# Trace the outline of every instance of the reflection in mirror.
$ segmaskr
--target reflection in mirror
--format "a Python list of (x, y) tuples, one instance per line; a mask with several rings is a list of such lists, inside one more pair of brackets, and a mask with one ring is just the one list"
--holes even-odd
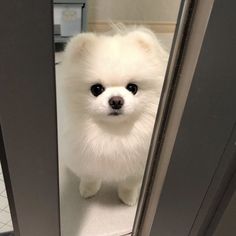
[(157, 110), (178, 12), (180, 0), (157, 0), (139, 1), (93, 0), (88, 1), (82, 0), (54, 0), (54, 34), (56, 53), (56, 71), (57, 93), (60, 182), (61, 216), (61, 228), (63, 236), (70, 236), (123, 235), (131, 233), (133, 225), (141, 185)]

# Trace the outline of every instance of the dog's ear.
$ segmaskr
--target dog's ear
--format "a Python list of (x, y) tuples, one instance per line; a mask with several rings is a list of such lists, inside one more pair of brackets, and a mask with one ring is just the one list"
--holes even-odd
[(152, 52), (159, 49), (160, 46), (158, 41), (155, 35), (151, 30), (144, 28), (139, 28), (141, 29), (137, 29), (130, 31), (127, 36), (134, 40), (134, 42), (136, 42), (138, 46), (147, 52)]
[(75, 58), (83, 56), (83, 54), (88, 53), (92, 45), (96, 38), (96, 35), (93, 33), (81, 33), (71, 39), (68, 43), (65, 49), (65, 59), (68, 58), (75, 59)]

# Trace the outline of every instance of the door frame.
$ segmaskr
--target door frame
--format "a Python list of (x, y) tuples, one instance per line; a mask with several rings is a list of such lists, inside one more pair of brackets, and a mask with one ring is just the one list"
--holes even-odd
[(0, 23), (1, 34), (0, 53), (0, 120), (6, 157), (7, 169), (2, 169), (5, 174), (9, 173), (10, 182), (6, 181), (7, 191), (11, 185), (12, 192), (8, 191), (9, 198), (15, 236), (41, 236), (43, 235), (52, 236), (60, 235), (59, 200), (57, 137), (56, 98), (54, 55), (53, 26), (53, 0), (47, 0), (42, 1), (32, 0), (25, 0), (19, 1), (4, 1), (1, 6)]
[[(236, 19), (232, 9), (236, 5), (231, 1), (186, 1), (189, 16), (185, 18), (184, 30), (177, 28), (174, 42), (178, 44), (178, 36), (182, 37), (181, 42), (183, 46), (177, 54), (175, 54), (175, 47), (172, 48), (172, 54), (166, 76), (166, 84), (170, 81), (173, 92), (169, 98), (169, 106), (165, 106), (165, 95), (169, 91), (164, 87), (160, 106), (152, 141), (146, 173), (143, 185), (143, 189), (139, 204), (140, 204), (133, 231), (135, 235), (158, 235), (167, 236), (178, 235), (185, 236), (206, 235), (219, 205), (236, 169), (232, 163), (236, 151), (235, 140), (231, 137), (236, 120), (236, 94), (233, 90), (236, 86), (234, 64), (235, 40), (236, 30), (231, 30)], [(221, 82), (224, 76), (228, 79), (223, 83)], [(162, 120), (162, 115), (166, 113), (166, 119)], [(183, 13), (179, 17), (179, 22), (182, 21)], [(175, 60), (173, 69), (170, 63)]]

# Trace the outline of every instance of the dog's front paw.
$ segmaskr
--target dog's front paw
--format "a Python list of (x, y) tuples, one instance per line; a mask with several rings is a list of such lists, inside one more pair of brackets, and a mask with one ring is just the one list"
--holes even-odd
[(137, 203), (139, 195), (139, 191), (135, 188), (136, 189), (130, 189), (119, 187), (118, 190), (118, 195), (121, 201), (129, 206), (133, 206)]
[(101, 181), (89, 181), (82, 179), (81, 179), (79, 188), (81, 196), (84, 198), (88, 198), (94, 196), (99, 190), (101, 186)]

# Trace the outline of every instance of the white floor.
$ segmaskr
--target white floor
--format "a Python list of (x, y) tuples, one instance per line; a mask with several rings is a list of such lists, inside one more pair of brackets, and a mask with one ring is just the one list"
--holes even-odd
[[(71, 172), (63, 166), (61, 167), (60, 174), (61, 209), (61, 220), (62, 236), (115, 236), (128, 235), (131, 233), (137, 206), (129, 207), (121, 203), (117, 197), (116, 190), (113, 186), (103, 186), (100, 192), (94, 197), (88, 200), (82, 199), (79, 194), (78, 185), (79, 187), (79, 179)], [(170, 50), (173, 34), (156, 34), (168, 52)], [(60, 62), (63, 55), (62, 53), (56, 53), (56, 62)], [(60, 115), (58, 115), (59, 133), (59, 148), (60, 146), (60, 125), (61, 127)], [(56, 70), (58, 79), (60, 71), (60, 65), (57, 65)], [(59, 91), (56, 96), (60, 96)]]
[(96, 196), (90, 199), (86, 200), (81, 197), (78, 190), (79, 182), (78, 178), (68, 170), (65, 170), (60, 173), (61, 179), (61, 220), (62, 236), (110, 236), (125, 235), (131, 232), (136, 209), (136, 207), (129, 207), (121, 203), (117, 197), (116, 190), (113, 186), (103, 186), (102, 188)]

